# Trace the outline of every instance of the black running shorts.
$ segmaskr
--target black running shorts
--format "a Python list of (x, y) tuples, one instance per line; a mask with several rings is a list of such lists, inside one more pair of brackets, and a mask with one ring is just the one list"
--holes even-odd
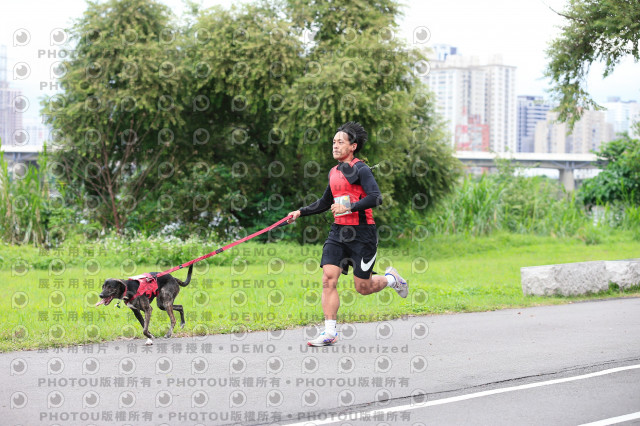
[(343, 274), (347, 274), (350, 264), (353, 268), (355, 276), (364, 279), (369, 279), (374, 272), (373, 269), (375, 263), (377, 252), (377, 229), (375, 224), (352, 225), (339, 225), (334, 223), (331, 227), (329, 235), (323, 247), (321, 266), (326, 264), (335, 265), (341, 267)]

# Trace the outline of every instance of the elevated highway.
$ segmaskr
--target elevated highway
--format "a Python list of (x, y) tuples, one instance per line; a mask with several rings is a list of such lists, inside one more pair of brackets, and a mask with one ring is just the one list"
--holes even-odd
[(544, 153), (501, 153), (466, 151), (456, 151), (454, 156), (466, 165), (478, 167), (496, 167), (496, 159), (507, 159), (528, 168), (540, 168), (557, 169), (559, 172), (559, 180), (569, 192), (575, 189), (575, 182), (574, 171), (578, 169), (600, 169), (606, 165), (606, 160), (600, 159), (594, 154), (566, 154)]
[(37, 146), (27, 145), (23, 146), (7, 145), (1, 145), (0, 150), (3, 152), (5, 161), (7, 161), (10, 166), (17, 163), (31, 163), (35, 164), (37, 162), (37, 158), (39, 154), (43, 150), (42, 146)]
[[(574, 171), (578, 169), (600, 169), (606, 164), (605, 160), (600, 159), (594, 154), (563, 154), (541, 153), (502, 153), (467, 151), (456, 151), (454, 156), (466, 165), (474, 167), (496, 167), (496, 158), (503, 159), (508, 159), (525, 167), (532, 168), (546, 168), (559, 170), (559, 179), (566, 189), (570, 191), (575, 189)], [(2, 145), (1, 149), (7, 162), (11, 165), (18, 163), (36, 163), (38, 155), (42, 150), (42, 146), (22, 146)]]

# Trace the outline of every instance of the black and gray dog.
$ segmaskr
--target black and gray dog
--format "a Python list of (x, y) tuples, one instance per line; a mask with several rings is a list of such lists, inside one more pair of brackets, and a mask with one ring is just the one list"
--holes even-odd
[[(143, 333), (148, 339), (146, 344), (151, 346), (154, 336), (148, 331), (152, 310), (151, 303), (156, 295), (154, 294), (149, 297), (145, 294), (136, 295), (141, 284), (136, 280), (124, 279), (106, 279), (99, 296), (102, 300), (95, 305), (108, 305), (114, 298), (123, 300), (126, 304), (131, 309), (143, 328)], [(189, 268), (187, 277), (184, 282), (168, 274), (157, 278), (157, 305), (159, 309), (166, 311), (170, 319), (170, 327), (165, 336), (167, 338), (171, 337), (176, 321), (173, 310), (180, 312), (181, 322), (181, 329), (185, 324), (184, 313), (182, 305), (173, 304), (175, 299), (179, 293), (180, 287), (184, 287), (189, 284), (193, 267), (193, 263)], [(143, 319), (140, 311), (143, 311), (145, 315)], [(155, 276), (155, 272), (150, 274)]]

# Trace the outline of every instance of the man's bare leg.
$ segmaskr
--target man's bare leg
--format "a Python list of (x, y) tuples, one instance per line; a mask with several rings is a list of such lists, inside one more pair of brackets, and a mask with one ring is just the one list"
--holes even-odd
[(380, 275), (373, 275), (368, 279), (364, 279), (354, 276), (354, 280), (355, 288), (358, 293), (362, 295), (367, 295), (375, 293), (380, 291), (386, 287), (388, 282), (387, 277)]
[(337, 284), (341, 271), (341, 267), (334, 265), (323, 265), (323, 275), (322, 282), (323, 286), (322, 297), (322, 304), (325, 320), (337, 320), (337, 315), (340, 304), (339, 295), (337, 289)]

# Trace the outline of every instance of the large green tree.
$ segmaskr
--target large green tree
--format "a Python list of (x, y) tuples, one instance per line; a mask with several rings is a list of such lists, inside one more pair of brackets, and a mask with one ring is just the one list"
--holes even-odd
[(124, 230), (129, 216), (148, 193), (142, 190), (152, 181), (156, 185), (172, 176), (174, 170), (186, 161), (184, 147), (192, 146), (182, 134), (186, 75), (181, 52), (176, 43), (176, 35), (171, 29), (171, 13), (167, 7), (153, 0), (110, 0), (103, 3), (89, 2), (87, 10), (71, 29), (73, 49), (69, 59), (64, 62), (60, 82), (64, 90), (44, 102), (42, 111), (52, 129), (56, 172), (81, 199), (83, 211), (98, 220), (104, 228), (115, 228), (119, 233)]
[(163, 184), (159, 191), (171, 191), (177, 206), (192, 207), (176, 209), (173, 217), (182, 222), (184, 231), (204, 233), (218, 227), (218, 234), (224, 234), (238, 225), (248, 228), (261, 226), (274, 221), (285, 213), (284, 198), (279, 189), (293, 182), (290, 176), (283, 174), (282, 142), (283, 134), (276, 124), (281, 113), (287, 89), (301, 73), (303, 65), (301, 40), (288, 21), (282, 19), (280, 12), (272, 3), (246, 4), (228, 11), (218, 7), (195, 11), (191, 24), (185, 29), (182, 44), (186, 53), (185, 66), (190, 71), (188, 112), (185, 116), (187, 132), (200, 152), (193, 160), (201, 165), (190, 165), (178, 171), (174, 181)]
[(624, 57), (631, 56), (636, 61), (640, 60), (639, 42), (640, 38), (640, 2), (628, 0), (569, 0), (565, 10), (558, 13), (566, 19), (560, 34), (551, 44), (547, 51), (549, 62), (544, 74), (551, 79), (552, 86), (551, 92), (558, 104), (559, 117), (560, 121), (568, 121), (571, 126), (579, 119), (584, 109), (599, 108), (587, 91), (586, 82), (590, 67), (594, 63), (601, 62), (605, 64), (604, 77), (608, 76)]

